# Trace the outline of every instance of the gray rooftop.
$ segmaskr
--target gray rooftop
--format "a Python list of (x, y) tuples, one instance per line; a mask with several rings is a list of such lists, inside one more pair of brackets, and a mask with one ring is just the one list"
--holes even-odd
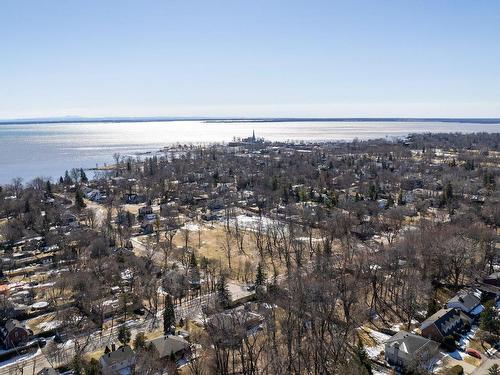
[(190, 343), (180, 336), (170, 335), (164, 335), (166, 336), (159, 337), (150, 341), (150, 343), (154, 345), (159, 354), (160, 358), (168, 357), (171, 353), (177, 353), (190, 347)]
[(133, 359), (135, 355), (134, 351), (128, 346), (123, 346), (112, 352), (105, 354), (101, 357), (101, 360), (105, 366), (112, 366), (113, 364)]
[(385, 344), (391, 346), (398, 344), (400, 350), (410, 355), (415, 353), (425, 347), (432, 350), (436, 348), (439, 344), (431, 340), (425, 338), (421, 336), (417, 335), (404, 331), (400, 331), (395, 335), (390, 338)]
[(480, 299), (473, 291), (469, 290), (465, 291), (462, 291), (458, 293), (452, 298), (448, 301), (448, 305), (450, 303), (456, 303), (456, 302), (460, 303), (469, 311), (473, 309), (480, 304), (481, 300)]

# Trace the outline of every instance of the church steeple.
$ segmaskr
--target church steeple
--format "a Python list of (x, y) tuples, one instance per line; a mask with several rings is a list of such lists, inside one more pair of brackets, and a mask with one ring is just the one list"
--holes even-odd
[(255, 130), (253, 130), (252, 139), (253, 143), (254, 142), (256, 141), (255, 134)]

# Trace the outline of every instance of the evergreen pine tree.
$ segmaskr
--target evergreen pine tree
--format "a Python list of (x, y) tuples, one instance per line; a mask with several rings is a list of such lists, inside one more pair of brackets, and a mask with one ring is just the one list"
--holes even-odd
[(165, 335), (170, 334), (172, 334), (172, 328), (175, 324), (175, 314), (174, 307), (171, 296), (167, 295), (165, 302), (165, 306), (163, 314), (163, 323), (164, 333)]
[(50, 181), (48, 180), (47, 179), (46, 186), (46, 192), (50, 197), (52, 194), (52, 186)]
[(260, 285), (260, 287), (264, 285), (266, 280), (266, 276), (263, 269), (261, 262), (259, 262), (256, 272), (256, 275), (255, 284), (258, 288)]
[(355, 360), (358, 364), (360, 367), (365, 368), (368, 374), (371, 375), (373, 374), (371, 366), (371, 360), (370, 360), (361, 340), (359, 340), (358, 344), (355, 349)]
[(84, 365), (82, 357), (79, 355), (75, 355), (71, 361), (70, 366), (72, 370), (73, 370), (75, 375), (83, 375), (84, 373)]
[(216, 287), (217, 299), (219, 303), (223, 308), (227, 308), (230, 304), (231, 299), (231, 295), (227, 285), (227, 282), (225, 276), (221, 273), (217, 282)]
[(372, 201), (373, 201), (377, 200), (378, 196), (378, 192), (376, 186), (373, 184), (372, 183), (369, 187), (369, 196)]
[(392, 197), (393, 196), (389, 196), (387, 200), (387, 202), (385, 206), (385, 209), (387, 209), (393, 206), (394, 205), (394, 201)]
[(102, 367), (98, 360), (94, 358), (92, 358), (85, 367), (85, 375), (98, 375), (102, 374)]
[(83, 183), (87, 183), (88, 181), (88, 179), (82, 167), (80, 170), (80, 181)]
[(81, 209), (86, 207), (86, 205), (83, 198), (83, 194), (81, 190), (79, 189), (78, 189), (75, 194), (75, 205), (77, 209)]
[(200, 274), (197, 260), (194, 251), (191, 253), (189, 271), (189, 276), (190, 282), (192, 287), (198, 288), (200, 283)]
[(498, 334), (500, 331), (500, 320), (497, 316), (494, 306), (494, 304), (492, 301), (488, 301), (484, 306), (485, 306), (484, 310), (480, 313), (480, 329), (488, 332), (491, 334)]
[(131, 337), (131, 333), (129, 329), (126, 325), (127, 324), (124, 324), (120, 326), (118, 333), (118, 339), (122, 345), (127, 345), (130, 341)]
[(397, 198), (397, 205), (400, 206), (405, 204), (403, 197), (403, 193), (404, 192), (400, 191)]
[(429, 317), (439, 310), (439, 307), (435, 298), (433, 297), (431, 298), (430, 299), (428, 303), (427, 314)]
[(134, 342), (134, 348), (136, 351), (140, 349), (144, 349), (146, 345), (146, 338), (144, 332), (138, 332), (136, 336)]
[(63, 181), (65, 185), (71, 185), (73, 181), (72, 180), (70, 176), (68, 171), (66, 169), (64, 179)]
[(445, 188), (445, 189), (444, 193), (446, 202), (449, 202), (452, 198), (453, 200), (453, 188), (451, 184), (451, 182), (448, 182)]

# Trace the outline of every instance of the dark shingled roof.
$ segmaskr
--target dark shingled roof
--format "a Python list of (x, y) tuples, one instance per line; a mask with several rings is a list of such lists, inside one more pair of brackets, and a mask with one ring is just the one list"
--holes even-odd
[(455, 316), (460, 314), (457, 309), (451, 308), (441, 309), (432, 315), (424, 321), (421, 325), (421, 329), (424, 329), (432, 324), (435, 324), (437, 328), (441, 331), (447, 331), (442, 329), (442, 327), (447, 321)]

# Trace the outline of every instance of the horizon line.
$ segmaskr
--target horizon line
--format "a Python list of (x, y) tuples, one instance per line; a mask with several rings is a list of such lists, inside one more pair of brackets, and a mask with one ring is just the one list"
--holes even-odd
[(75, 116), (57, 116), (55, 117), (38, 117), (22, 118), (0, 119), (0, 124), (4, 125), (13, 124), (47, 124), (96, 123), (100, 122), (111, 123), (144, 122), (162, 122), (185, 121), (224, 122), (230, 123), (247, 122), (304, 122), (308, 121), (313, 122), (376, 122), (380, 121), (393, 122), (450, 122), (473, 123), (483, 124), (487, 123), (494, 124), (500, 124), (500, 118), (494, 117), (323, 117), (302, 117), (304, 116), (285, 117), (233, 116), (107, 116), (97, 117)]

